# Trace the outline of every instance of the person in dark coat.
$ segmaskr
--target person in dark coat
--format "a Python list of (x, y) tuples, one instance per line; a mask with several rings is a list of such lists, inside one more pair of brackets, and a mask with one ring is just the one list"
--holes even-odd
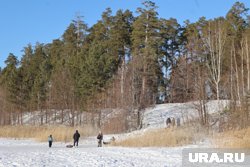
[(98, 147), (102, 147), (102, 145), (103, 135), (101, 131), (99, 131), (99, 133), (97, 137), (98, 141)]
[(78, 131), (77, 129), (73, 136), (74, 142), (74, 146), (78, 146), (78, 142), (79, 142), (80, 135)]
[(51, 148), (52, 146), (53, 138), (51, 134), (50, 136), (48, 136), (49, 147)]
[(168, 117), (166, 121), (166, 125), (168, 129), (169, 128), (171, 124), (171, 118)]

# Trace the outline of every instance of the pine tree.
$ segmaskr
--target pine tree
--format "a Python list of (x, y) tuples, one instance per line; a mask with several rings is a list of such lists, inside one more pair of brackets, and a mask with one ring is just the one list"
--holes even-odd
[(35, 77), (34, 72), (34, 68), (32, 67), (33, 55), (34, 54), (33, 51), (32, 47), (30, 44), (26, 47), (24, 47), (24, 54), (22, 57), (20, 64), (19, 72), (21, 76), (22, 80), (21, 85), (21, 91), (20, 89), (24, 103), (23, 107), (29, 109), (29, 106), (31, 98), (31, 92), (33, 85)]
[[(46, 84), (48, 79), (46, 79), (49, 74), (49, 72), (48, 71), (44, 72), (44, 68), (46, 68), (45, 64), (46, 64), (47, 55), (46, 54), (44, 45), (40, 44), (36, 44), (34, 52), (34, 55), (32, 59), (31, 65), (30, 69), (31, 67), (33, 70), (33, 83), (31, 93), (31, 99), (33, 107), (38, 108), (36, 109), (40, 110), (44, 107), (44, 103), (46, 99)], [(50, 68), (46, 69), (49, 70), (49, 69)]]
[(183, 34), (183, 29), (178, 23), (176, 19), (170, 18), (169, 20), (163, 19), (160, 20), (160, 31), (161, 37), (163, 40), (160, 48), (160, 53), (162, 54), (161, 63), (161, 68), (164, 72), (164, 82), (160, 85), (162, 90), (163, 89), (161, 93), (164, 93), (164, 98), (169, 101), (171, 101), (170, 97), (170, 90), (172, 89), (170, 83), (170, 76), (172, 75), (172, 71), (175, 67), (177, 64), (178, 57), (181, 57), (181, 52), (185, 51), (183, 49), (183, 44), (185, 41)]
[(132, 26), (134, 19), (134, 18), (131, 11), (127, 10), (124, 13), (122, 10), (118, 10), (115, 16), (114, 17), (114, 23), (111, 30), (111, 38), (110, 40), (112, 48), (114, 51), (114, 56), (117, 56), (119, 60), (118, 59), (119, 66), (121, 70), (116, 74), (120, 75), (120, 102), (122, 106), (124, 104), (125, 94), (125, 87), (126, 67), (130, 59), (131, 53), (131, 44), (132, 46), (131, 40)]
[(13, 54), (11, 52), (5, 61), (6, 66), (2, 72), (1, 77), (1, 83), (7, 92), (7, 100), (15, 105), (18, 103), (18, 99), (17, 94), (19, 89), (18, 84), (21, 84), (17, 81), (19, 81), (18, 76), (18, 69), (17, 67), (19, 63), (17, 57)]
[(78, 86), (83, 97), (87, 97), (91, 94), (94, 95), (98, 89), (99, 90), (104, 87), (106, 83), (113, 75), (116, 71), (118, 67), (119, 57), (118, 53), (114, 55), (114, 51), (111, 41), (111, 30), (113, 22), (113, 18), (111, 15), (111, 10), (107, 9), (103, 14), (101, 20), (91, 28), (90, 33), (87, 39), (87, 43), (85, 44), (89, 47), (85, 47), (82, 53), (81, 66), (81, 75), (78, 84)]
[(161, 43), (161, 40), (159, 32), (159, 20), (157, 17), (156, 7), (154, 2), (149, 1), (143, 2), (144, 8), (138, 8), (137, 11), (140, 15), (136, 19), (133, 25), (132, 40), (133, 46), (132, 50), (133, 58), (132, 56), (134, 85), (134, 105), (138, 107), (144, 107), (151, 104), (155, 103), (156, 95), (157, 95), (158, 81), (160, 75), (162, 75), (158, 59), (159, 61), (159, 43)]

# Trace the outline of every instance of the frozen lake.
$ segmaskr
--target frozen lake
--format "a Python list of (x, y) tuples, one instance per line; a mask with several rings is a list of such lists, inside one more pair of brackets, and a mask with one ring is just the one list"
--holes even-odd
[(81, 167), (85, 166), (90, 167), (118, 167), (116, 166), (125, 167), (135, 166), (142, 167), (164, 167), (181, 166), (181, 156), (182, 148), (133, 148), (111, 147), (104, 147), (100, 148), (96, 147), (96, 143), (88, 140), (82, 140), (78, 148), (66, 148), (64, 143), (53, 143), (53, 148), (48, 148), (48, 143), (41, 143), (30, 140), (0, 139), (0, 167)]

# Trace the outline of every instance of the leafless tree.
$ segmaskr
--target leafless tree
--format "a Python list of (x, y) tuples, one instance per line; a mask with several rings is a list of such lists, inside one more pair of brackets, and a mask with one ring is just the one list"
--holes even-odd
[(215, 85), (216, 91), (216, 97), (218, 101), (220, 98), (220, 93), (219, 86), (221, 79), (222, 63), (222, 59), (224, 55), (225, 45), (227, 35), (223, 20), (215, 20), (213, 21), (209, 21), (207, 27), (203, 33), (202, 32), (203, 37), (202, 37), (204, 44), (206, 50), (209, 56), (207, 59), (207, 64), (206, 62), (211, 78), (211, 82)]

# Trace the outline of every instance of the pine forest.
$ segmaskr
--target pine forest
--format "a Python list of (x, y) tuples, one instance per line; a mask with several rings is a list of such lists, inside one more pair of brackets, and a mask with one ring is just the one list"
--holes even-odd
[[(66, 124), (70, 126), (77, 126), (90, 125), (104, 129), (108, 132), (122, 132), (140, 128), (144, 110), (157, 104), (168, 103), (182, 103), (192, 101), (198, 101), (200, 123), (207, 126), (209, 118), (204, 105), (208, 100), (230, 100), (230, 108), (222, 114), (228, 114), (230, 120), (240, 121), (240, 127), (245, 127), (249, 125), (249, 107), (247, 102), (250, 97), (250, 17), (248, 8), (242, 2), (236, 2), (225, 16), (209, 19), (202, 17), (197, 21), (193, 23), (188, 20), (179, 24), (176, 18), (160, 18), (157, 12), (157, 3), (147, 0), (135, 11), (125, 10), (112, 11), (111, 7), (104, 10), (99, 21), (90, 27), (84, 22), (84, 17), (79, 15), (71, 21), (63, 34), (49, 43), (36, 43), (33, 47), (30, 43), (23, 47), (23, 52), (20, 61), (15, 54), (10, 53), (5, 61), (5, 67), (0, 70), (0, 125), (20, 125), (24, 124), (27, 113), (34, 116), (34, 125), (59, 124)], [(110, 117), (108, 122), (103, 121)]]

